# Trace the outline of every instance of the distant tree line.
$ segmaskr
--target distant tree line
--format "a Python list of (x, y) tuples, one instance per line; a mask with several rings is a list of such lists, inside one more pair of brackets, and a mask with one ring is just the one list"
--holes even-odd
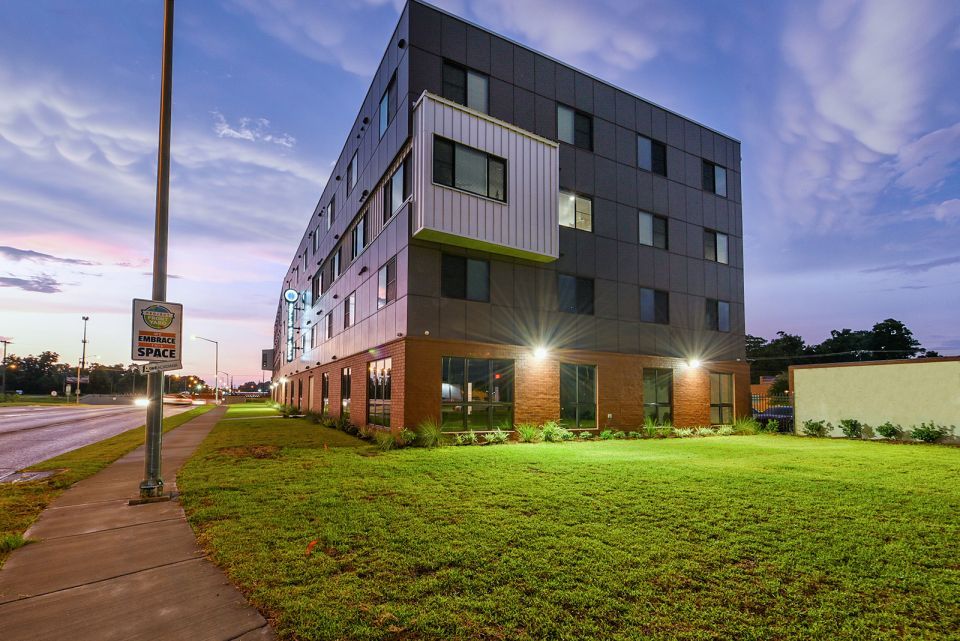
[[(831, 330), (829, 338), (818, 344), (808, 345), (801, 336), (779, 331), (774, 339), (770, 340), (750, 335), (746, 335), (746, 355), (751, 364), (752, 383), (759, 382), (760, 376), (777, 376), (785, 373), (790, 365), (824, 363), (867, 361), (940, 356), (936, 351), (924, 349), (903, 322), (893, 319), (887, 319), (876, 324), (869, 330), (853, 330), (849, 329)], [(785, 379), (776, 387), (785, 389)]]
[[(69, 378), (72, 390), (76, 389), (77, 366), (59, 362), (59, 353), (44, 350), (40, 355), (31, 355), (24, 357), (13, 355), (7, 356), (6, 387), (9, 394), (21, 389), (25, 394), (50, 394), (53, 390), (63, 395)], [(145, 394), (147, 377), (136, 370), (134, 365), (89, 363), (83, 370), (81, 378), (90, 380), (81, 384), (81, 393), (108, 394)], [(201, 384), (201, 391), (208, 389), (201, 378), (195, 375), (165, 375), (165, 391), (173, 393), (184, 391), (198, 391), (196, 386)]]

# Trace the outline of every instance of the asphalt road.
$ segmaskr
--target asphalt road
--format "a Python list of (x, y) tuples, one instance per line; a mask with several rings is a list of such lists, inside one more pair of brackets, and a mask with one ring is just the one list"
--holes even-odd
[[(16, 471), (66, 452), (107, 438), (145, 423), (146, 415), (145, 408), (125, 406), (74, 407), (54, 406), (20, 406), (0, 409), (0, 480)], [(191, 408), (184, 406), (164, 406), (164, 416), (172, 416)]]

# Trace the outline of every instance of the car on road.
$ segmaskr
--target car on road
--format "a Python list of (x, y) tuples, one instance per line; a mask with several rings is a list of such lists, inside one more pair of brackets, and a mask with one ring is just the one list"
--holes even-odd
[(773, 405), (762, 411), (754, 409), (753, 413), (755, 418), (760, 425), (766, 426), (769, 421), (774, 420), (778, 421), (779, 425), (779, 431), (784, 432), (793, 431), (794, 419), (794, 407), (786, 405)]
[(190, 394), (186, 392), (182, 392), (178, 394), (165, 394), (163, 397), (163, 404), (172, 405), (193, 405), (193, 400)]

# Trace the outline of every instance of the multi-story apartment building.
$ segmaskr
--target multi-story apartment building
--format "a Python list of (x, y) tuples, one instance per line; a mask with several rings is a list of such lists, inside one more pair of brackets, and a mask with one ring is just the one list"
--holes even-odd
[(745, 361), (739, 142), (562, 63), (416, 0), (408, 1), (282, 285), (275, 330), (275, 399), (334, 416), (347, 413), (353, 422), (400, 428), (434, 416), (449, 430), (488, 429), (504, 422), (540, 422), (559, 418), (576, 428), (623, 428), (642, 424), (646, 415), (684, 425), (721, 423), (750, 410), (748, 366)]

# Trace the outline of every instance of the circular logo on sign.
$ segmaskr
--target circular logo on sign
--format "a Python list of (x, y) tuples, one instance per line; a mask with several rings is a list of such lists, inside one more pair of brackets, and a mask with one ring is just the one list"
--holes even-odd
[(283, 296), (286, 301), (290, 303), (294, 303), (299, 299), (299, 294), (296, 290), (292, 289), (288, 289), (284, 292)]
[(168, 328), (173, 322), (175, 315), (167, 308), (161, 305), (154, 305), (141, 310), (141, 315), (145, 323), (151, 328), (159, 330)]

